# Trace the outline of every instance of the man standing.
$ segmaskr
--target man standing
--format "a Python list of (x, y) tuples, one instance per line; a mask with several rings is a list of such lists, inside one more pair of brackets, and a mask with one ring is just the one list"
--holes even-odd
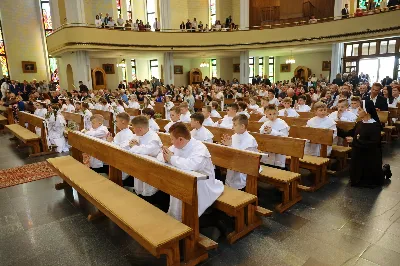
[(378, 83), (374, 83), (372, 86), (370, 93), (370, 95), (366, 95), (363, 99), (364, 100), (369, 100), (373, 101), (375, 108), (379, 111), (388, 111), (388, 104), (387, 99), (382, 96), (379, 95), (380, 92), (383, 88), (382, 84)]
[(81, 93), (84, 92), (88, 93), (89, 91), (87, 86), (82, 83), (84, 82), (80, 81), (79, 82), (79, 88)]
[(155, 18), (155, 22), (153, 23), (153, 27), (155, 31), (160, 31), (160, 23), (157, 18)]
[(342, 12), (342, 18), (349, 18), (349, 13), (348, 4), (345, 4), (345, 8), (343, 8), (341, 12)]

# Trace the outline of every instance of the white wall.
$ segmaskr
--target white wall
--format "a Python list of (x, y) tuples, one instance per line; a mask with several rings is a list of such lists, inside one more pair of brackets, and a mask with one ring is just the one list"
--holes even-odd
[(121, 70), (121, 69), (116, 67), (117, 61), (117, 59), (95, 59), (91, 58), (90, 61), (90, 65), (91, 69), (98, 68), (102, 68), (103, 64), (114, 64), (115, 74), (106, 74), (107, 84), (107, 89), (111, 89), (113, 90), (117, 88), (120, 81), (122, 80), (118, 72), (122, 71)]
[(175, 66), (179, 65), (183, 66), (183, 74), (174, 74), (174, 85), (179, 86), (187, 86), (189, 83), (189, 73), (191, 69), (191, 60), (189, 59), (174, 59), (174, 64)]
[[(48, 67), (47, 50), (45, 43), (39, 1), (13, 0), (0, 0), (0, 15), (2, 23), (3, 35), (5, 40), (9, 71), (11, 78), (19, 81), (36, 79), (39, 80), (48, 80), (50, 77)], [(22, 68), (22, 61), (32, 61), (36, 62), (37, 68), (37, 73), (23, 73)]]
[(286, 63), (287, 56), (275, 57), (275, 81), (289, 80), (293, 78), (294, 74), (294, 70), (299, 66), (304, 66), (310, 68), (312, 72), (312, 74), (316, 74), (317, 78), (321, 73), (325, 77), (329, 76), (329, 71), (322, 71), (322, 61), (331, 61), (331, 51), (326, 52), (322, 52), (307, 54), (299, 54), (294, 56), (296, 63), (291, 65), (291, 72), (280, 72), (280, 65)]

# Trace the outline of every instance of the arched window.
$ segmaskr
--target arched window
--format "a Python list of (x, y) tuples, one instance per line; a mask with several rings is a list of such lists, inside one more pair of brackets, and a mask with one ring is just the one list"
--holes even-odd
[(1, 19), (0, 21), (0, 68), (2, 75), (10, 76), (9, 75), (9, 73), (7, 59), (6, 55), (5, 44), (2, 32), (2, 28)]

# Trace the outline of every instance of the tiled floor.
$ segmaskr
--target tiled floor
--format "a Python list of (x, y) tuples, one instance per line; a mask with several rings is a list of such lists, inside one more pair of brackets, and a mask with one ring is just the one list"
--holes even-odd
[[(261, 227), (231, 246), (220, 240), (218, 250), (210, 252), (210, 258), (202, 265), (354, 265), (361, 266), (384, 265), (400, 265), (400, 141), (384, 148), (384, 163), (391, 163), (393, 175), (392, 182), (381, 189), (361, 189), (348, 186), (347, 172), (331, 179), (331, 183), (314, 193), (303, 193), (303, 200), (284, 214), (275, 213), (271, 218), (264, 219)], [(106, 218), (90, 223), (86, 221), (86, 216), (93, 208), (75, 193), (54, 190), (54, 184), (61, 180), (57, 177), (47, 179), (0, 190), (0, 265), (75, 265), (165, 265), (165, 260), (155, 258), (142, 248), (125, 233)], [(43, 160), (45, 157), (26, 159), (26, 150), (19, 151), (13, 147), (8, 135), (0, 136), (0, 168), (2, 169)], [(260, 202), (262, 206), (271, 208), (279, 195), (275, 190), (267, 187), (262, 190)]]

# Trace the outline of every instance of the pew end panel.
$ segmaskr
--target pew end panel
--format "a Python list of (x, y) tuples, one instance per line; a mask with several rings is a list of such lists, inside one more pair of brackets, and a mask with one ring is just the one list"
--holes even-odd
[(329, 182), (327, 175), (327, 168), (330, 162), (330, 160), (327, 155), (327, 147), (332, 146), (333, 142), (333, 130), (327, 129), (315, 128), (307, 127), (291, 126), (289, 136), (298, 138), (307, 139), (312, 143), (321, 145), (320, 153), (320, 157), (308, 155), (304, 155), (304, 156), (300, 161), (300, 167), (307, 169), (314, 173), (315, 176), (314, 181), (314, 185), (310, 187), (299, 185), (300, 189), (307, 191), (314, 191), (320, 188)]
[(276, 206), (276, 210), (281, 213), (285, 211), (296, 203), (302, 199), (301, 195), (298, 190), (298, 186), (300, 182), (301, 176), (299, 173), (299, 159), (304, 157), (305, 140), (296, 138), (273, 136), (256, 133), (251, 133), (257, 141), (259, 150), (263, 152), (286, 155), (291, 157), (290, 166), (290, 171), (287, 171), (267, 166), (262, 166), (262, 171), (259, 180), (270, 184), (274, 186), (282, 192), (282, 202)]
[[(337, 159), (339, 163), (339, 168), (340, 170), (344, 169), (347, 165), (348, 155), (351, 152), (352, 148), (348, 146), (348, 145), (344, 138), (343, 142), (344, 146), (332, 145), (332, 152), (330, 157), (333, 158)], [(356, 123), (357, 122), (354, 122), (336, 121), (336, 125), (339, 130), (339, 128), (345, 131), (349, 131), (353, 129), (355, 127)]]
[(63, 116), (67, 122), (71, 122), (70, 121), (76, 124), (77, 124), (78, 128), (79, 129), (76, 129), (80, 131), (84, 129), (84, 119), (82, 115), (76, 113), (66, 112), (62, 111), (64, 112), (61, 112)]

